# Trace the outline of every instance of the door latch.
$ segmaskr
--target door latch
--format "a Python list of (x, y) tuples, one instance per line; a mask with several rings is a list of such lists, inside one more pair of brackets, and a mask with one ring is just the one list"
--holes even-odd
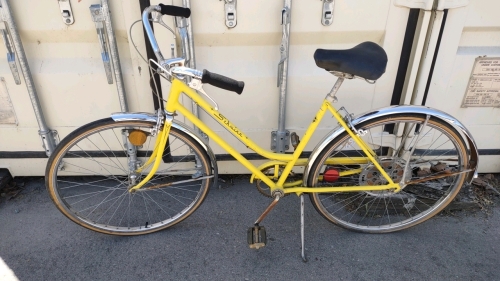
[(110, 59), (110, 55), (108, 49), (108, 42), (105, 29), (105, 21), (103, 12), (100, 4), (94, 4), (89, 7), (91, 15), (96, 27), (96, 30), (100, 45), (101, 51), (101, 57), (103, 61), (105, 71), (108, 83), (109, 84), (113, 84), (113, 76), (111, 63)]
[(16, 63), (15, 54), (14, 50), (11, 44), (11, 40), (9, 37), (8, 32), (4, 29), (0, 29), (5, 46), (7, 50), (7, 61), (11, 70), (14, 80), (17, 85), (20, 85), (21, 83), (19, 74)]
[(9, 29), (7, 24), (7, 20), (4, 13), (1, 1), (0, 3), (0, 31), (7, 53), (7, 61), (11, 70), (14, 80), (17, 85), (21, 84), (19, 73), (16, 62), (16, 57), (14, 46), (13, 48), (12, 38), (9, 33)]
[(63, 21), (65, 24), (70, 25), (74, 23), (74, 19), (72, 10), (70, 2), (70, 0), (58, 0), (59, 5), (61, 14), (62, 15)]
[(322, 25), (327, 26), (331, 25), (333, 21), (334, 1), (335, 0), (323, 0), (322, 19), (321, 18)]
[(225, 7), (224, 5), (225, 11), (225, 16), (226, 26), (229, 28), (233, 28), (236, 26), (237, 22), (237, 10), (236, 8), (237, 4), (237, 0), (225, 0)]

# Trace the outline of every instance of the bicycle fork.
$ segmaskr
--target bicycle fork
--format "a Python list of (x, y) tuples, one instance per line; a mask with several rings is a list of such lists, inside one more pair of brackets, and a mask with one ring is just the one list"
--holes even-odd
[[(134, 161), (131, 156), (129, 163), (129, 169), (134, 172), (129, 176), (131, 180), (131, 187), (129, 188), (129, 192), (134, 192), (138, 190), (148, 182), (153, 176), (156, 172), (162, 160), (162, 156), (164, 152), (168, 136), (170, 132), (171, 125), (174, 117), (167, 116), (164, 123), (163, 130), (158, 130), (158, 136), (155, 143), (155, 147), (152, 154), (149, 158), (147, 162), (142, 165), (141, 167), (137, 167), (137, 165), (133, 165), (136, 167), (131, 167)], [(151, 164), (152, 162), (153, 166), (148, 175), (141, 180), (138, 184), (135, 184), (135, 178), (133, 178), (134, 174), (137, 177), (141, 172), (143, 168)], [(127, 139), (127, 145), (130, 143)], [(134, 155), (135, 159), (138, 156)]]
[(126, 149), (128, 158), (129, 180), (131, 186), (136, 185), (137, 181), (137, 179), (140, 173), (136, 172), (141, 163), (138, 159), (137, 154), (137, 147), (130, 142), (128, 130), (123, 130), (122, 133), (123, 142)]

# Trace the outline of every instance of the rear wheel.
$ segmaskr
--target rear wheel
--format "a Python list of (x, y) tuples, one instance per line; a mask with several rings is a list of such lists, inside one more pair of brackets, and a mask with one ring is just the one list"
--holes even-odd
[[(407, 228), (422, 222), (435, 215), (450, 203), (459, 191), (467, 173), (457, 174), (441, 178), (436, 177), (465, 170), (468, 165), (467, 148), (459, 133), (444, 121), (430, 118), (424, 128), (426, 116), (413, 114), (398, 114), (370, 120), (355, 126), (367, 132), (362, 138), (376, 154), (376, 159), (394, 182), (416, 182), (405, 186), (398, 194), (391, 191), (378, 191), (323, 193), (314, 193), (309, 196), (317, 211), (328, 220), (343, 227), (357, 231), (373, 233), (391, 232)], [(366, 156), (346, 132), (336, 138), (325, 148), (312, 166), (308, 179), (308, 186), (329, 187), (342, 186), (383, 185), (387, 183), (375, 166), (368, 161), (359, 160)], [(342, 163), (332, 161), (333, 158), (347, 160)], [(414, 146), (413, 154), (409, 155)]]
[(59, 210), (73, 221), (87, 228), (103, 233), (119, 235), (135, 235), (149, 233), (169, 227), (185, 219), (199, 207), (208, 193), (212, 180), (212, 172), (210, 159), (203, 148), (187, 134), (175, 128), (171, 128), (162, 162), (154, 175), (142, 188), (135, 192), (129, 192), (129, 188), (140, 182), (151, 171), (152, 163), (137, 173), (137, 167), (143, 166), (153, 151), (158, 135), (154, 136), (151, 132), (154, 124), (142, 121), (115, 121), (108, 118), (93, 122), (78, 129), (66, 137), (58, 146), (50, 158), (46, 170), (46, 185), (50, 195)]

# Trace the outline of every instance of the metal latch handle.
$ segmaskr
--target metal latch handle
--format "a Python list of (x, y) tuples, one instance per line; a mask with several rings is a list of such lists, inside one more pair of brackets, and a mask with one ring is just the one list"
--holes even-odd
[(71, 7), (70, 0), (58, 0), (59, 5), (62, 18), (63, 18), (63, 22), (68, 25), (70, 25), (74, 23), (74, 21), (73, 12)]
[(233, 28), (236, 26), (237, 22), (237, 0), (225, 0), (224, 11), (225, 9), (225, 18), (226, 26), (229, 28)]
[(100, 4), (95, 4), (90, 6), (90, 12), (93, 20), (95, 24), (96, 28), (97, 35), (100, 43), (101, 53), (101, 57), (103, 62), (108, 84), (113, 84), (113, 78), (111, 62), (109, 53), (108, 49), (108, 45), (106, 33), (105, 28), (105, 21), (101, 6)]
[(21, 84), (19, 73), (17, 67), (15, 57), (15, 53), (10, 42), (11, 42), (10, 36), (9, 36), (8, 32), (4, 29), (0, 29), (1, 33), (2, 33), (2, 37), (7, 50), (7, 60), (13, 76), (14, 80), (17, 85)]
[(290, 11), (288, 7), (284, 7), (282, 10), (282, 16), (281, 14), (282, 24), (282, 38), (280, 46), (280, 52), (281, 58), (278, 64), (277, 87), (279, 87), (282, 83), (283, 79), (284, 65), (285, 61), (287, 61), (288, 57), (289, 33), (290, 15)]
[(334, 1), (335, 0), (323, 0), (322, 19), (321, 18), (322, 25), (327, 26), (331, 25), (333, 21)]

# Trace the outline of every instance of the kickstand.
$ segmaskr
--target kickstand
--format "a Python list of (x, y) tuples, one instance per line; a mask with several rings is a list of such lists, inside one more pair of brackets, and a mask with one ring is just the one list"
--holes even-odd
[(304, 219), (304, 196), (302, 193), (300, 196), (300, 200), (301, 218), (301, 253), (302, 259), (305, 263), (306, 262), (308, 261), (305, 255), (305, 248), (304, 229), (304, 224), (305, 226)]

